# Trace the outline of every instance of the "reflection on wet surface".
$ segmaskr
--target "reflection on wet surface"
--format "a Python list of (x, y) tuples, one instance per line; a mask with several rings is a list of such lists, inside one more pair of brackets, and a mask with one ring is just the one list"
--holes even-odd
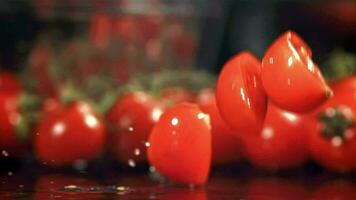
[(57, 199), (78, 199), (82, 200), (86, 199), (90, 200), (103, 199), (143, 199), (198, 200), (250, 199), (255, 200), (301, 199), (336, 199), (340, 200), (347, 199), (356, 199), (356, 187), (354, 175), (339, 175), (317, 169), (317, 172), (300, 170), (296, 170), (275, 174), (252, 170), (247, 166), (245, 167), (239, 167), (215, 168), (212, 172), (208, 184), (202, 187), (184, 186), (178, 185), (165, 181), (154, 174), (146, 172), (146, 170), (137, 170), (134, 172), (128, 168), (116, 170), (104, 168), (102, 171), (97, 169), (87, 172), (76, 172), (72, 170), (56, 170), (29, 168), (14, 170), (11, 177), (6, 169), (0, 169), (0, 200), (21, 199), (32, 199), (36, 200)]

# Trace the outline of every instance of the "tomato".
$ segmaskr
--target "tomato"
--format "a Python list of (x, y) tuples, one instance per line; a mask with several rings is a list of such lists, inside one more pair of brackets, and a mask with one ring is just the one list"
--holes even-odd
[(16, 156), (23, 152), (25, 148), (26, 144), (26, 139), (25, 135), (22, 135), (22, 132), (19, 132), (18, 127), (23, 120), (22, 115), (20, 111), (19, 104), (19, 96), (16, 94), (5, 92), (0, 92), (0, 114), (1, 112), (0, 119), (0, 150), (5, 152), (6, 156)]
[(215, 97), (215, 93), (213, 89), (204, 89), (199, 92), (197, 98), (197, 102), (203, 112), (209, 114), (211, 123), (212, 143), (212, 164), (224, 164), (238, 161), (241, 157), (243, 149), (242, 146), (242, 142), (240, 138), (235, 137), (235, 131), (230, 128), (223, 120), (221, 117), (217, 107)]
[(22, 91), (23, 90), (21, 85), (15, 75), (11, 73), (7, 72), (0, 72), (0, 92), (3, 91), (14, 93), (18, 93)]
[(34, 149), (38, 160), (51, 166), (58, 167), (70, 165), (79, 160), (92, 160), (98, 156), (102, 151), (106, 137), (105, 133), (105, 129), (101, 120), (87, 103), (83, 102), (74, 102), (66, 107), (59, 109), (48, 115), (39, 122), (37, 132), (34, 137)]
[(189, 103), (180, 103), (166, 110), (161, 117), (159, 121), (154, 127), (150, 135), (149, 140), (150, 146), (147, 153), (150, 164), (155, 167), (159, 173), (178, 183), (185, 184), (204, 184), (207, 180), (210, 168), (211, 156), (211, 137), (209, 117), (200, 110), (198, 105)]
[(307, 129), (305, 125), (305, 119), (300, 115), (283, 110), (270, 103), (269, 104), (266, 119), (262, 130), (259, 135), (252, 135), (248, 137), (244, 137), (243, 140), (245, 143), (245, 149), (247, 158), (250, 162), (258, 167), (264, 168), (270, 170), (282, 169), (287, 168), (301, 166), (306, 159), (308, 154), (307, 141)]
[(122, 163), (127, 163), (131, 166), (133, 162), (136, 163), (146, 161), (146, 143), (151, 130), (154, 125), (158, 120), (163, 111), (160, 103), (156, 101), (149, 95), (143, 92), (133, 92), (135, 93), (130, 93), (123, 96), (116, 101), (107, 113), (107, 121), (110, 134), (111, 150), (116, 160)]
[(284, 109), (296, 112), (304, 112), (309, 111), (326, 101), (332, 94), (332, 92), (325, 82), (317, 66), (311, 59), (312, 53), (307, 44), (295, 33), (290, 30), (279, 37), (267, 50), (262, 61), (262, 68), (261, 72), (262, 82), (268, 96), (275, 104)]
[(334, 96), (312, 115), (310, 122), (311, 133), (309, 136), (309, 147), (312, 157), (323, 166), (329, 169), (340, 172), (352, 171), (356, 166), (356, 159), (353, 158), (356, 153), (355, 120), (356, 106), (356, 89), (353, 84), (356, 80), (355, 76), (331, 84), (331, 88), (335, 91)]
[(242, 134), (249, 134), (252, 132), (256, 134), (261, 131), (267, 107), (267, 102), (265, 93), (262, 84), (260, 76), (261, 68), (260, 62), (249, 52), (241, 52), (228, 61), (224, 66), (218, 78), (216, 92), (217, 104), (222, 117), (227, 124), (235, 130), (237, 135)]
[(265, 179), (257, 179), (253, 180), (248, 184), (245, 198), (251, 200), (261, 200), (259, 199), (268, 200), (272, 200), (287, 199), (296, 200), (307, 199), (307, 191), (303, 188), (301, 184), (292, 180), (288, 180), (279, 178), (267, 178)]
[(355, 192), (356, 185), (352, 182), (345, 180), (335, 180), (337, 181), (333, 181), (327, 182), (321, 185), (312, 196), (312, 199), (319, 200), (329, 199), (346, 200), (355, 199), (356, 197), (356, 190)]

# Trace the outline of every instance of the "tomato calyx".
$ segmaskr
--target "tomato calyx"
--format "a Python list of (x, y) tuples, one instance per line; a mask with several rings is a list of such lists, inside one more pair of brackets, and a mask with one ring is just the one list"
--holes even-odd
[(354, 123), (352, 117), (346, 114), (339, 108), (334, 107), (336, 108), (330, 108), (325, 112), (321, 114), (320, 113), (319, 120), (322, 122), (323, 126), (321, 133), (321, 137), (322, 136), (326, 138), (332, 138), (337, 137), (343, 140), (345, 140), (347, 136), (347, 131), (352, 127)]

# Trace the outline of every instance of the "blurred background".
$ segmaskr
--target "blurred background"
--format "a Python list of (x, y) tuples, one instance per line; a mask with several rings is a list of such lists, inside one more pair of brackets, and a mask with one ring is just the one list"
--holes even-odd
[(261, 57), (269, 44), (281, 33), (289, 29), (297, 32), (303, 37), (315, 52), (314, 59), (318, 62), (323, 60), (334, 48), (343, 48), (349, 51), (355, 51), (356, 21), (356, 4), (352, 1), (258, 1), (210, 0), (148, 0), (144, 1), (136, 0), (94, 0), (90, 1), (76, 0), (55, 1), (43, 0), (24, 1), (18, 0), (5, 0), (0, 2), (0, 24), (3, 28), (0, 34), (0, 53), (1, 67), (5, 69), (18, 70), (29, 64), (34, 65), (44, 61), (46, 56), (63, 56), (65, 60), (70, 60), (69, 56), (81, 52), (75, 60), (80, 63), (86, 62), (83, 54), (96, 54), (98, 58), (96, 68), (105, 68), (111, 64), (115, 65), (112, 70), (119, 70), (118, 75), (122, 79), (127, 78), (125, 73), (129, 74), (137, 70), (159, 70), (159, 68), (185, 68), (194, 67), (207, 69), (214, 72), (218, 72), (223, 63), (234, 54), (241, 50), (249, 50)]

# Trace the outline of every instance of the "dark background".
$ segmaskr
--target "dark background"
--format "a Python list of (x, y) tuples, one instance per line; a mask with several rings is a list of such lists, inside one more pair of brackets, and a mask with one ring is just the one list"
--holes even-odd
[[(300, 34), (312, 48), (314, 53), (314, 58), (317, 62), (321, 60), (334, 48), (341, 47), (351, 52), (356, 50), (356, 4), (352, 1), (271, 1), (209, 0), (199, 1), (182, 1), (183, 3), (192, 4), (200, 25), (201, 34), (198, 46), (198, 53), (196, 61), (198, 67), (218, 72), (224, 62), (239, 50), (248, 50), (261, 57), (269, 44), (280, 34), (287, 30), (293, 30)], [(16, 70), (24, 61), (36, 39), (42, 31), (61, 33), (56, 35), (56, 39), (66, 39), (78, 34), (78, 27), (84, 26), (85, 22), (68, 18), (63, 13), (71, 11), (89, 14), (94, 11), (91, 4), (82, 3), (80, 7), (67, 3), (71, 1), (46, 1), (42, 0), (32, 1), (14, 1), (6, 0), (0, 2), (0, 62), (1, 68)], [(167, 1), (172, 7), (177, 6), (177, 1)], [(50, 8), (53, 12), (51, 17), (47, 17), (46, 13)], [(107, 11), (114, 12), (112, 9)]]

